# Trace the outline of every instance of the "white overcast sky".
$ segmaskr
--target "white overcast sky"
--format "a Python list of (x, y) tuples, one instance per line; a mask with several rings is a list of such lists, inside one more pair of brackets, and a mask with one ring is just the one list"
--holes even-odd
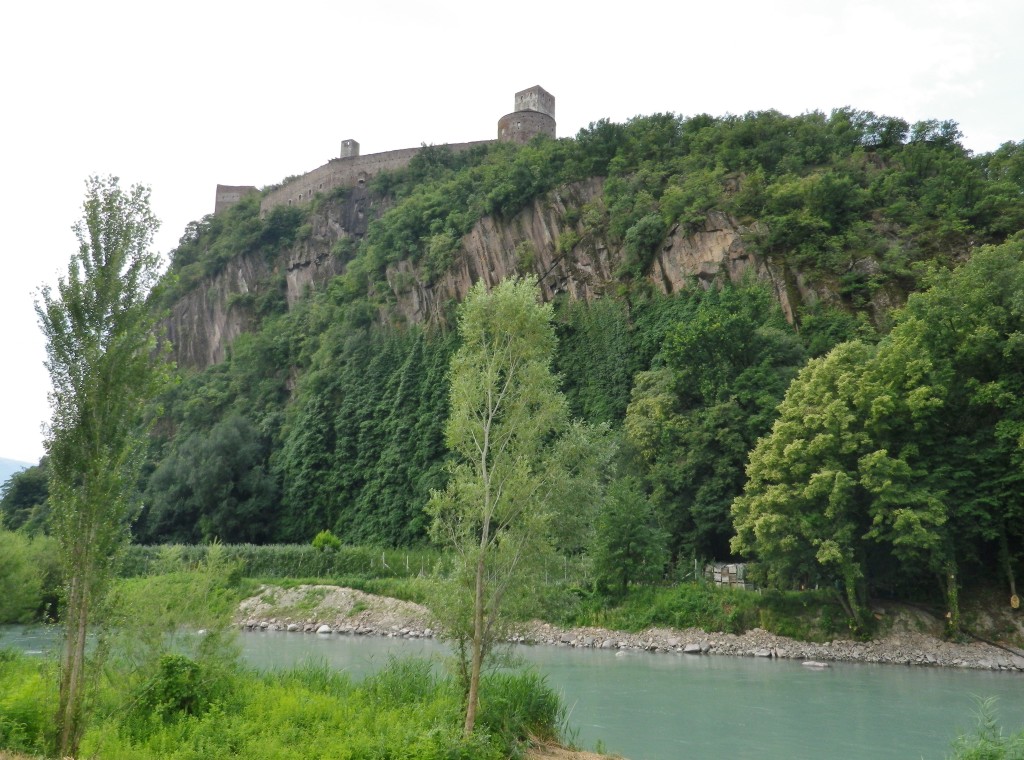
[(617, 121), (655, 112), (734, 114), (773, 108), (790, 115), (845, 106), (916, 120), (931, 118), (958, 120), (969, 148), (980, 153), (1023, 138), (1024, 4), (1019, 0), (717, 0), (638, 0), (628, 3), (519, 0), (514, 3), (382, 0), (346, 2), (184, 0), (165, 2), (8, 2), (0, 12), (0, 203), (2, 216), (0, 302), (6, 347), (0, 379), (0, 456), (33, 462), (43, 454), (41, 425), (49, 416), (43, 342), (33, 309), (34, 293), (41, 283), (54, 280), (76, 246), (70, 227), (79, 216), (86, 176), (112, 174), (151, 186), (154, 211), (163, 223), (156, 248), (167, 254), (190, 222), (212, 211), (216, 183), (265, 185), (314, 168), (338, 154), (340, 139), (355, 138), (364, 154), (412, 146), (493, 138), (498, 118), (512, 109), (514, 92), (539, 83), (556, 97), (558, 134), (567, 137), (602, 117)]

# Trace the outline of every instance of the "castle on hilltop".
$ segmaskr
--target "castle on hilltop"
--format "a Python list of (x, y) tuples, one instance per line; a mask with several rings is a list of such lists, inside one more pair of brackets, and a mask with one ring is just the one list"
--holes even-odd
[[(360, 156), (358, 141), (347, 139), (341, 142), (340, 155), (319, 168), (289, 180), (263, 197), (260, 208), (261, 216), (280, 205), (295, 205), (310, 202), (317, 193), (326, 192), (338, 187), (353, 187), (361, 185), (380, 172), (404, 168), (422, 148), (408, 148)], [(497, 141), (524, 144), (539, 135), (556, 138), (555, 97), (538, 85), (515, 93), (515, 110), (499, 119)], [(258, 192), (257, 187), (217, 185), (214, 214), (220, 213), (251, 193)], [(459, 152), (495, 141), (493, 139), (447, 145), (450, 151)]]

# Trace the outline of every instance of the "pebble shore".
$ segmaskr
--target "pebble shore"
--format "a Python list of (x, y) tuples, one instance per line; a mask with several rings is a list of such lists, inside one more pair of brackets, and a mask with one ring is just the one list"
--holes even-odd
[[(963, 668), (1022, 673), (1024, 669), (1024, 652), (980, 642), (954, 643), (917, 631), (902, 630), (871, 641), (834, 640), (822, 643), (799, 641), (756, 628), (740, 634), (712, 633), (697, 629), (652, 628), (637, 634), (592, 627), (564, 628), (534, 620), (513, 638), (514, 643), (611, 650), (618, 653), (645, 652), (693, 656), (743, 656), (794, 660), (821, 666), (834, 662), (884, 663), (911, 666)], [(365, 635), (412, 639), (436, 637), (429, 610), (420, 605), (336, 587), (302, 587), (285, 593), (297, 598), (310, 589), (324, 589), (322, 602), (302, 618), (270, 614), (282, 607), (282, 602), (265, 603), (266, 595), (253, 597), (241, 603), (236, 623), (244, 631), (281, 631), (321, 635)], [(286, 611), (290, 599), (282, 600)]]

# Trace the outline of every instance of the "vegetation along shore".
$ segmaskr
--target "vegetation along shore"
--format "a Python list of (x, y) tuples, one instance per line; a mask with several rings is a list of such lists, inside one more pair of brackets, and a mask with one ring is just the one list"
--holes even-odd
[[(800, 640), (756, 627), (739, 633), (708, 631), (698, 628), (650, 627), (640, 631), (614, 630), (596, 626), (562, 626), (535, 620), (518, 626), (510, 641), (514, 643), (602, 649), (625, 653), (642, 651), (667, 654), (749, 656), (817, 662), (855, 662), (1024, 672), (1024, 650), (1012, 645), (978, 640), (950, 641), (943, 636), (943, 622), (933, 615), (916, 608), (895, 604), (879, 608), (879, 616), (885, 620), (885, 633), (868, 640), (840, 638), (820, 642)], [(247, 632), (276, 631), (324, 635), (361, 635), (416, 639), (435, 637), (439, 633), (430, 611), (424, 605), (330, 585), (309, 584), (286, 588), (266, 584), (239, 605), (234, 618), (239, 629)]]

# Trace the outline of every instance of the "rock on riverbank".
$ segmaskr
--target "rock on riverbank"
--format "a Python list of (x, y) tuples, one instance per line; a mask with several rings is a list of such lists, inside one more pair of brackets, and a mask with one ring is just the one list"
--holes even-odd
[[(880, 639), (864, 642), (841, 639), (820, 643), (798, 641), (756, 628), (742, 634), (712, 633), (697, 629), (652, 628), (637, 634), (598, 628), (563, 628), (534, 620), (514, 638), (517, 643), (615, 650), (623, 653), (643, 651), (695, 656), (706, 655), (748, 656), (822, 662), (856, 662), (982, 669), (995, 671), (1024, 672), (1024, 654), (980, 642), (952, 643), (902, 625)], [(308, 633), (372, 635), (411, 638), (431, 638), (436, 634), (429, 610), (421, 605), (334, 586), (318, 585), (284, 589), (264, 585), (258, 594), (242, 602), (235, 622), (244, 630), (276, 630)]]

